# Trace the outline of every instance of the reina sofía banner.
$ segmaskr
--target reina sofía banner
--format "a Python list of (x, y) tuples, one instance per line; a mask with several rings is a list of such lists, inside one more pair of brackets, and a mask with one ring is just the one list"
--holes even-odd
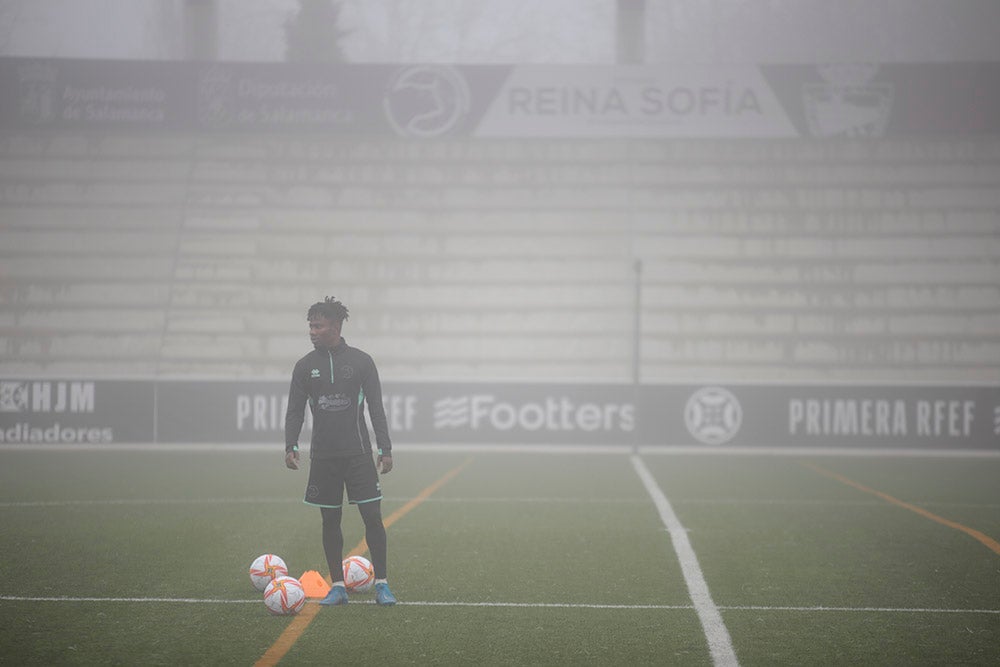
[(406, 138), (460, 137), (703, 138), (873, 137), (997, 134), (1000, 130), (1000, 63), (887, 63), (577, 66), (216, 63), (0, 58), (0, 125), (27, 130), (236, 132), (395, 136)]
[[(394, 444), (567, 444), (673, 446), (900, 448), (1000, 450), (1000, 386), (683, 384), (669, 385), (435, 382), (385, 382), (382, 398)], [(279, 449), (283, 442), (288, 383), (274, 380), (75, 380), (0, 378), (0, 444), (99, 445), (117, 443), (272, 443)], [(300, 442), (307, 443), (311, 434), (308, 410)]]

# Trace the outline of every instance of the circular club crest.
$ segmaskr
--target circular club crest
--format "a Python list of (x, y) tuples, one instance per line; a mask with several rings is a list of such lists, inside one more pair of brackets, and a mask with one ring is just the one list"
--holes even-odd
[(444, 135), (454, 128), (469, 111), (470, 95), (467, 83), (460, 73), (452, 67), (420, 65), (401, 69), (391, 81), (385, 93), (383, 104), (387, 120), (398, 134), (405, 137), (435, 137)]
[(742, 411), (739, 401), (732, 393), (722, 387), (705, 387), (695, 392), (687, 401), (684, 412), (685, 424), (690, 434), (700, 442), (709, 445), (717, 445), (729, 441), (739, 430), (742, 419)]

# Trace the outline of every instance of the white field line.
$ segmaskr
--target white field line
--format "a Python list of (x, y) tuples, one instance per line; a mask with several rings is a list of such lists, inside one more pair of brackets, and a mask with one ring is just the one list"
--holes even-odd
[(672, 507), (643, 461), (638, 456), (632, 455), (631, 460), (638, 475), (652, 499), (669, 534), (683, 574), (690, 596), (706, 637), (714, 665), (719, 666), (732, 667), (739, 665), (730, 637), (719, 610), (712, 599), (708, 587), (694, 551), (688, 538), (686, 530), (674, 512)]
[(161, 505), (248, 504), (283, 503), (302, 503), (300, 498), (186, 498), (140, 499), (102, 499), (80, 500), (26, 501), (18, 501), (0, 502), (0, 508), (33, 507), (108, 506)]
[(122, 597), (80, 597), (58, 596), (19, 596), (1, 595), (0, 601), (27, 602), (41, 602), (98, 603), (171, 603), (194, 604), (232, 604), (261, 603), (263, 598), (251, 599), (210, 599), (188, 598)]
[(883, 613), (918, 613), (941, 614), (979, 614), (1000, 615), (1000, 609), (955, 609), (933, 608), (903, 608), (881, 607), (838, 607), (816, 606), (766, 606), (751, 605), (747, 606), (723, 606), (719, 609), (730, 611), (784, 611), (807, 612), (860, 612)]
[[(0, 508), (36, 507), (158, 505), (251, 504), (302, 504), (301, 497), (195, 498), (98, 499), (80, 500), (20, 501), (0, 501)], [(425, 498), (425, 502), (470, 504), (478, 503), (541, 504), (632, 504), (649, 503), (647, 498), (611, 498), (607, 499), (572, 497), (532, 497), (520, 498), (498, 497), (470, 497), (436, 498)], [(384, 502), (408, 502), (414, 498), (408, 497), (385, 497)]]
[[(744, 506), (749, 505), (780, 506), (785, 505), (799, 507), (811, 506), (824, 507), (886, 507), (885, 501), (866, 500), (799, 499), (750, 499), (728, 498), (685, 498), (674, 500), (674, 504), (685, 505), (727, 505)], [(993, 503), (976, 503), (954, 502), (914, 499), (910, 503), (924, 507), (960, 508), (975, 509), (1000, 509), (1000, 505)]]
[[(663, 443), (656, 445), (604, 445), (483, 443), (479, 444), (427, 444), (413, 443), (400, 445), (394, 448), (400, 455), (412, 453), (556, 453), (630, 455), (636, 453), (646, 455), (723, 455), (778, 456), (878, 457), (897, 458), (1000, 459), (1000, 449), (863, 448), (857, 447), (782, 447), (750, 445), (744, 446), (719, 446)], [(197, 444), (183, 443), (114, 443), (106, 444), (0, 443), (0, 451), (61, 452), (73, 451), (79, 452), (119, 451), (188, 453), (194, 451), (258, 452), (275, 456), (280, 462), (282, 449), (280, 444), (238, 443)]]
[[(40, 501), (0, 501), (0, 508), (115, 506), (200, 505), (245, 504), (301, 504), (299, 497), (283, 497), (199, 498), (81, 499), (52, 500)], [(885, 507), (884, 501), (866, 500), (771, 499), (709, 498), (683, 498), (672, 501), (677, 505), (759, 506), (828, 507)], [(647, 504), (649, 498), (539, 497), (498, 497), (431, 497), (424, 501), (430, 503), (455, 504)], [(918, 499), (911, 502), (923, 507), (986, 509), (1000, 509), (1000, 505), (988, 503), (960, 503)], [(410, 501), (411, 497), (386, 496), (383, 501), (404, 503)]]
[[(695, 605), (615, 604), (550, 603), (483, 602), (461, 601), (399, 601), (398, 606), (437, 607), (531, 608), (555, 609), (658, 610), (695, 610)], [(719, 611), (823, 612), (866, 613), (970, 614), (1000, 615), (1000, 609), (967, 609), (817, 606), (795, 606), (740, 605), (734, 606), (718, 606)], [(27, 596), (0, 595), (0, 602), (122, 603), (230, 604), (261, 604), (261, 598), (245, 599), (222, 599), (135, 597), (105, 597)], [(368, 599), (360, 600), (354, 599), (350, 604), (374, 604), (374, 600)], [(316, 604), (317, 599), (308, 601)]]

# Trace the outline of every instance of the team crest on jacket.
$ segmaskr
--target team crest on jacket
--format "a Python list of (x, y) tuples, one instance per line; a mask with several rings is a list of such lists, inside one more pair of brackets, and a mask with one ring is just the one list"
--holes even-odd
[(354, 373), (354, 368), (348, 365), (344, 365), (346, 366), (341, 367), (340, 372), (341, 377), (347, 379), (353, 377)]

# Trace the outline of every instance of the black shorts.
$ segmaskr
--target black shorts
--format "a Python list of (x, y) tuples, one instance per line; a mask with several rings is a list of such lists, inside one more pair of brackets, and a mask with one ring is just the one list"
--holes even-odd
[(374, 461), (370, 452), (354, 456), (325, 459), (311, 459), (310, 464), (309, 478), (304, 500), (306, 504), (321, 507), (339, 508), (343, 506), (343, 492), (346, 486), (348, 501), (353, 504), (358, 504), (382, 500), (381, 488)]

